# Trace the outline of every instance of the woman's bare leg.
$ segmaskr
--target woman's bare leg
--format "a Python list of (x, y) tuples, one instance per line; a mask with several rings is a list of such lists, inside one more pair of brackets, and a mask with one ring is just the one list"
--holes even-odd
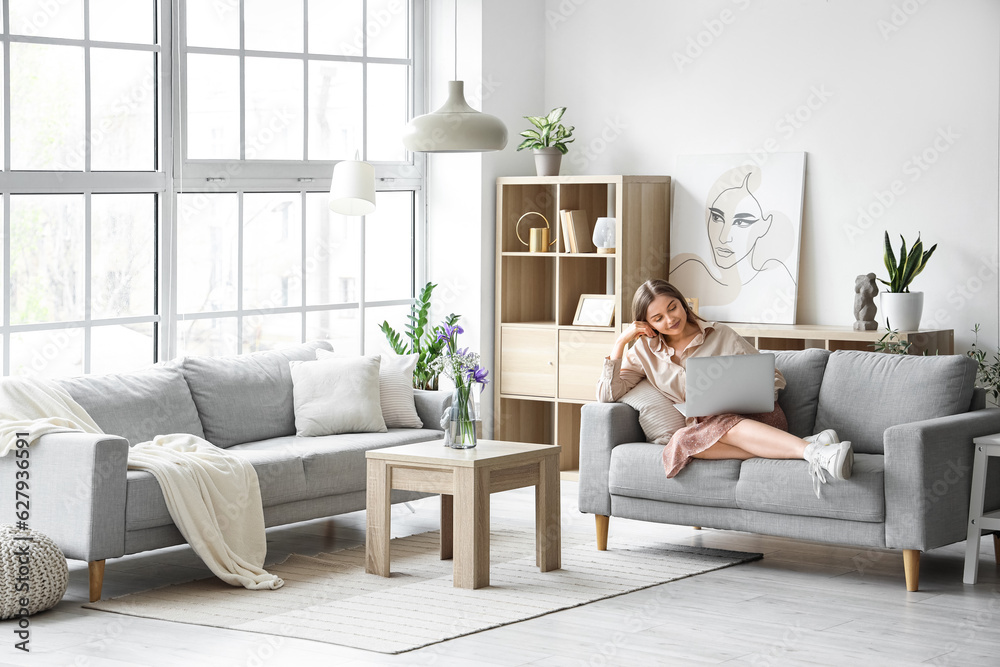
[(808, 443), (791, 434), (763, 423), (748, 419), (744, 419), (731, 428), (715, 445), (695, 455), (694, 458), (709, 459), (745, 459), (755, 457), (775, 459), (802, 459)]

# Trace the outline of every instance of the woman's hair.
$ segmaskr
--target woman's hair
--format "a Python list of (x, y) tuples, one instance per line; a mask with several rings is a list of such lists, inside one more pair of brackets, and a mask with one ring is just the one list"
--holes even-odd
[(665, 296), (675, 298), (679, 301), (689, 320), (704, 320), (692, 311), (682, 293), (670, 283), (661, 279), (652, 279), (645, 282), (637, 289), (632, 302), (632, 314), (635, 321), (646, 321), (647, 310), (654, 299), (659, 296)]

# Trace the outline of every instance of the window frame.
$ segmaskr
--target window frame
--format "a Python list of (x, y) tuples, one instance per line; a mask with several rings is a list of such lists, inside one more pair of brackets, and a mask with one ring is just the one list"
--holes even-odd
[[(3, 213), (3, 286), (5, 293), (0, 324), (3, 375), (11, 375), (11, 339), (13, 334), (83, 328), (83, 373), (90, 373), (92, 358), (91, 339), (94, 328), (118, 324), (152, 324), (153, 333), (150, 363), (156, 361), (162, 341), (162, 253), (164, 225), (170, 214), (168, 191), (169, 177), (164, 166), (170, 164), (171, 149), (168, 134), (161, 131), (169, 117), (170, 82), (169, 77), (171, 65), (170, 49), (163, 48), (171, 39), (170, 2), (154, 0), (155, 30), (153, 44), (146, 44), (90, 40), (89, 2), (84, 0), (84, 33), (82, 39), (29, 36), (10, 34), (9, 2), (0, 3), (2, 14), (3, 82), (3, 109), (2, 140), (4, 144), (3, 168), (0, 172), (0, 191)], [(84, 318), (79, 320), (21, 324), (11, 324), (11, 290), (11, 197), (20, 195), (82, 195), (84, 202), (85, 246), (84, 257)], [(84, 134), (87, 144), (82, 171), (11, 171), (11, 106), (10, 43), (76, 46), (84, 48)], [(154, 88), (154, 164), (152, 171), (92, 171), (89, 144), (92, 133), (90, 55), (93, 48), (128, 50), (153, 53), (157, 78)], [(91, 196), (106, 194), (151, 194), (154, 201), (153, 297), (153, 313), (149, 315), (103, 318), (93, 318), (91, 312), (92, 254)]]

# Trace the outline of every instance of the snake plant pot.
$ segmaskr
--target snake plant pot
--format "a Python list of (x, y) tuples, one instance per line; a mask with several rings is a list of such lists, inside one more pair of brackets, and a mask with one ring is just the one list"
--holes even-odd
[(890, 328), (901, 332), (918, 330), (922, 313), (924, 292), (899, 293), (883, 292), (881, 296), (882, 320), (887, 320)]
[(556, 148), (548, 147), (550, 148), (538, 148), (533, 150), (537, 176), (559, 176), (562, 153)]

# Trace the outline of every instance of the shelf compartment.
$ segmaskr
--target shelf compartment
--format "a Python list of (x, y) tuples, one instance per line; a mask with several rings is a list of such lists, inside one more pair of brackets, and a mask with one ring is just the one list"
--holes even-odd
[[(593, 262), (589, 257), (583, 258), (573, 254), (560, 257), (559, 266), (558, 324), (563, 325), (572, 325), (581, 294), (606, 294), (608, 278), (611, 274), (612, 262)], [(619, 321), (619, 313), (615, 312), (615, 326)]]
[(560, 470), (579, 470), (579, 448), (580, 436), (581, 404), (571, 403), (558, 403), (557, 408), (556, 444), (561, 445), (560, 458)]
[[(497, 224), (500, 231), (500, 251), (505, 252), (514, 252), (527, 251), (528, 247), (517, 238), (516, 226), (519, 219), (528, 212), (538, 212), (545, 216), (550, 225), (550, 240), (557, 239), (560, 230), (557, 203), (557, 186), (553, 184), (533, 184), (498, 189), (498, 213)], [(521, 235), (526, 243), (529, 239), (528, 227), (544, 226), (542, 219), (537, 216), (531, 216), (522, 222)], [(559, 248), (557, 244), (552, 247), (553, 252)]]
[(558, 398), (563, 399), (593, 401), (596, 397), (596, 387), (603, 368), (605, 358), (609, 355), (617, 335), (612, 331), (604, 332), (562, 329), (559, 332), (559, 357)]
[(500, 397), (500, 415), (495, 422), (495, 438), (500, 440), (538, 444), (554, 444), (555, 403), (545, 401), (516, 399)]
[(512, 326), (501, 326), (499, 376), (501, 393), (555, 398), (557, 381), (556, 367), (558, 331), (553, 329)]
[(555, 281), (556, 263), (554, 254), (542, 253), (532, 253), (536, 256), (503, 256), (500, 260), (502, 264), (500, 299), (500, 320), (505, 323), (556, 321), (555, 308)]

